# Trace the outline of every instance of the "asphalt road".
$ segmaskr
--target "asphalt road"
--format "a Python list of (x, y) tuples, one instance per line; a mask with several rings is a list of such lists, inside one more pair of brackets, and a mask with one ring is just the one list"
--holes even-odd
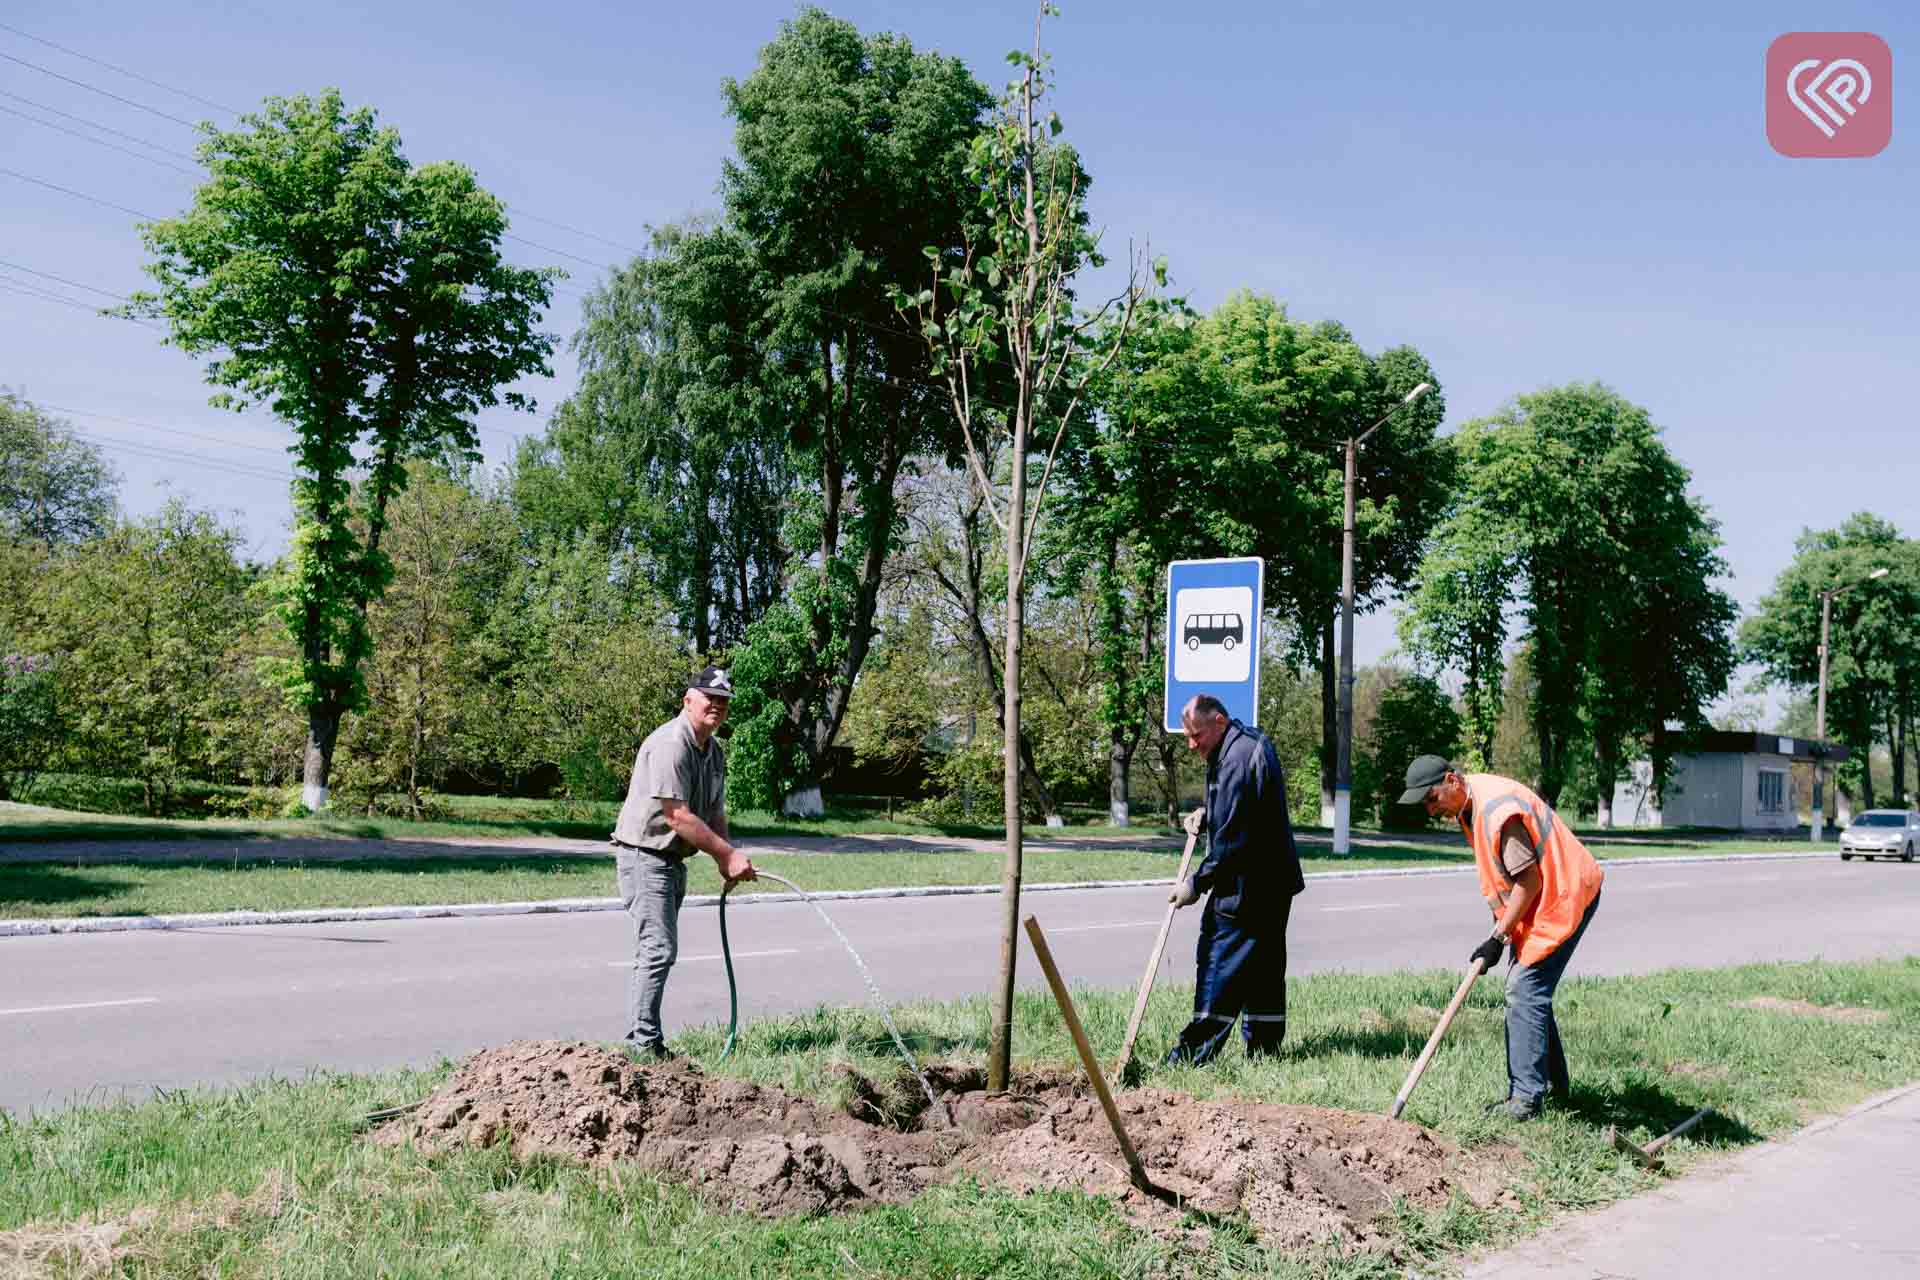
[[(0, 938), (0, 1106), (17, 1113), (184, 1086), (303, 1074), (314, 1068), (361, 1070), (425, 1063), (517, 1037), (612, 1039), (619, 1034), (629, 936), (624, 914), (598, 913)], [(1920, 864), (1818, 861), (1611, 866), (1600, 911), (1571, 972), (1613, 974), (1770, 960), (1858, 959), (1920, 952)], [(1469, 873), (1313, 881), (1296, 904), (1289, 939), (1291, 974), (1459, 966), (1488, 923)], [(867, 961), (890, 1001), (985, 992), (997, 969), (999, 899), (988, 896), (829, 902), (826, 907)], [(744, 905), (729, 912), (744, 1019), (828, 1003), (864, 1003), (867, 992), (846, 953), (806, 903)], [(1165, 903), (1157, 889), (1051, 891), (1026, 897), (1070, 983), (1127, 987), (1137, 982)], [(668, 1029), (726, 1018), (726, 992), (714, 910), (690, 907), (682, 917), (681, 960), (667, 994)], [(1190, 983), (1197, 908), (1179, 914), (1163, 980)], [(1039, 970), (1022, 938), (1021, 985), (1039, 985)]]

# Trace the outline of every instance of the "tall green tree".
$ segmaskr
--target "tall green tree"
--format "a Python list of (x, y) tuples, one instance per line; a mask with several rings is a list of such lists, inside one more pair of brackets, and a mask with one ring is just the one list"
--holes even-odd
[(581, 368), (578, 388), (558, 409), (544, 436), (524, 442), (514, 468), (514, 494), (522, 522), (536, 541), (564, 543), (585, 535), (616, 561), (641, 569), (652, 592), (670, 602), (693, 651), (702, 655), (733, 646), (782, 593), (790, 552), (781, 539), (783, 519), (796, 479), (787, 431), (807, 389), (793, 357), (784, 356), (768, 342), (767, 301), (749, 243), (732, 227), (691, 224), (655, 230), (649, 254), (637, 257), (589, 294), (572, 346)]
[(217, 406), (264, 404), (293, 428), (295, 527), (277, 606), (300, 651), (280, 674), (289, 698), (308, 714), (303, 793), (309, 808), (324, 808), (341, 718), (365, 702), (364, 667), (371, 645), (366, 614), (392, 573), (382, 547), (391, 499), (406, 484), (406, 462), (417, 457), (478, 454), (473, 415), (500, 402), (530, 410), (526, 396), (503, 388), (525, 375), (547, 372), (552, 340), (534, 328), (556, 272), (513, 267), (500, 256), (505, 207), (458, 163), (410, 164), (393, 129), (378, 126), (371, 109), (349, 110), (337, 92), (273, 99), (231, 131), (207, 126), (197, 154), (209, 173), (187, 214), (143, 226), (157, 291), (136, 295), (127, 312), (164, 318), (173, 344), (192, 354), (214, 356), (205, 366)]
[(36, 542), (47, 548), (101, 536), (113, 523), (118, 476), (97, 447), (81, 438), (69, 423), (46, 412), (16, 394), (0, 389), (0, 539), (17, 542)]
[[(1920, 551), (1886, 518), (1860, 511), (1834, 529), (1802, 531), (1794, 558), (1739, 630), (1743, 657), (1762, 666), (1770, 677), (1797, 690), (1814, 690), (1818, 684), (1822, 592), (1843, 588), (1832, 600), (1827, 679), (1826, 733), (1849, 748), (1851, 768), (1845, 774), (1860, 786), (1867, 808), (1876, 803), (1872, 770), (1861, 767), (1876, 741), (1901, 742), (1914, 721), (1915, 691), (1920, 681)], [(1869, 576), (1882, 568), (1890, 572), (1876, 580)]]
[(1463, 671), (1473, 748), (1485, 751), (1488, 709), (1499, 705), (1495, 688), (1510, 623), (1508, 600), (1519, 604), (1532, 687), (1529, 709), (1540, 755), (1538, 790), (1556, 805), (1571, 779), (1583, 775), (1603, 805), (1630, 752), (1649, 751), (1659, 784), (1670, 766), (1667, 726), (1702, 730), (1706, 706), (1724, 692), (1734, 664), (1731, 630), (1738, 608), (1716, 582), (1726, 573), (1716, 524), (1688, 490), (1690, 475), (1666, 448), (1647, 412), (1600, 384), (1576, 384), (1519, 397), (1495, 416), (1468, 423), (1454, 438), (1461, 485), (1422, 569), (1402, 630), (1411, 648)]
[(900, 531), (897, 486), (914, 456), (946, 454), (955, 441), (951, 408), (931, 383), (927, 345), (892, 308), (892, 287), (919, 274), (924, 247), (962, 244), (961, 219), (973, 200), (965, 163), (990, 96), (959, 60), (918, 51), (902, 36), (868, 35), (816, 8), (805, 8), (763, 51), (753, 74), (723, 86), (737, 144), (722, 177), (726, 221), (750, 249), (765, 299), (766, 343), (804, 363), (805, 392), (788, 426), (796, 466), (809, 482), (789, 513), (785, 542), (795, 556), (782, 599), (751, 629), (736, 660), (730, 785), (735, 803), (818, 812), (820, 771), (874, 637), (874, 618), (885, 565)]
[[(1267, 599), (1291, 665), (1319, 669), (1323, 701), (1321, 763), (1323, 810), (1331, 807), (1336, 731), (1333, 635), (1339, 597), (1343, 443), (1392, 410), (1414, 385), (1439, 381), (1420, 353), (1403, 347), (1370, 356), (1337, 322), (1299, 323), (1274, 299), (1241, 290), (1202, 318), (1173, 305), (1145, 313), (1111, 372), (1098, 383), (1098, 423), (1065, 467), (1070, 522), (1086, 547), (1129, 547), (1139, 578), (1109, 598), (1133, 611), (1134, 622), (1122, 623), (1123, 609), (1109, 613), (1110, 668), (1133, 673), (1133, 699), (1115, 701), (1120, 717), (1133, 715), (1153, 701), (1161, 676), (1145, 655), (1161, 650), (1143, 631), (1161, 624), (1164, 582), (1155, 580), (1153, 608), (1147, 608), (1148, 569), (1183, 556), (1260, 555), (1266, 562)], [(1445, 402), (1437, 392), (1392, 415), (1360, 455), (1356, 518), (1356, 601), (1362, 611), (1379, 606), (1409, 578), (1450, 487), (1451, 455), (1434, 440)]]

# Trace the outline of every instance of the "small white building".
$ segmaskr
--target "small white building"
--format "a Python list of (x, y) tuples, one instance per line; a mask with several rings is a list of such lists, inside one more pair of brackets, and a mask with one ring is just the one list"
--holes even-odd
[[(1650, 761), (1634, 762), (1629, 779), (1615, 784), (1612, 812), (1614, 824), (1621, 827), (1698, 827), (1764, 831), (1794, 829), (1801, 825), (1793, 784), (1793, 766), (1797, 763), (1811, 764), (1821, 744), (1813, 740), (1750, 732), (1715, 731), (1689, 738), (1674, 758), (1672, 775), (1657, 809), (1652, 802)], [(1827, 743), (1821, 753), (1828, 767), (1827, 793), (1834, 798), (1829, 815), (1845, 824), (1844, 804), (1833, 784), (1832, 768), (1848, 757), (1847, 748)]]

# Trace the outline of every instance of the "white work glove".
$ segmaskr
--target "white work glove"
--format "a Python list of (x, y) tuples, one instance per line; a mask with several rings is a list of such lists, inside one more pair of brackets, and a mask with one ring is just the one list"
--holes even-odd
[(1187, 877), (1176, 882), (1168, 896), (1168, 902), (1177, 908), (1189, 906), (1198, 900), (1200, 893), (1192, 877)]

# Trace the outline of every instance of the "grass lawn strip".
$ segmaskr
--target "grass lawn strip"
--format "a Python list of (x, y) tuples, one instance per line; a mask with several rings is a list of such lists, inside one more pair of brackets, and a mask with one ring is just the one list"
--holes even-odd
[[(512, 904), (607, 898), (613, 890), (612, 860), (606, 857), (455, 853), (426, 859), (303, 862), (229, 860), (197, 862), (0, 863), (0, 921), (475, 904)], [(812, 893), (935, 887), (991, 887), (1000, 883), (1002, 861), (999, 853), (961, 851), (800, 854), (756, 850), (756, 865), (794, 881)], [(1179, 864), (1178, 848), (1154, 849), (1031, 849), (1024, 856), (1024, 875), (1033, 884), (1097, 884), (1170, 879)], [(1304, 856), (1303, 867), (1309, 875), (1471, 868), (1471, 854), (1409, 846), (1360, 850), (1346, 858)], [(710, 858), (690, 861), (690, 895), (716, 896), (723, 887)], [(1740, 857), (1674, 849), (1634, 848), (1627, 857)], [(781, 885), (767, 881), (738, 885), (736, 897), (785, 893)]]
[[(1172, 1233), (1147, 1231), (1109, 1200), (1065, 1190), (1022, 1195), (986, 1179), (940, 1183), (905, 1203), (855, 1213), (771, 1219), (730, 1211), (674, 1179), (619, 1165), (585, 1166), (549, 1155), (515, 1160), (505, 1144), (436, 1155), (366, 1141), (355, 1122), (370, 1110), (416, 1100), (447, 1080), (450, 1067), (375, 1076), (325, 1075), (0, 1121), (0, 1274), (339, 1277), (371, 1275), (736, 1276), (1277, 1276), (1372, 1280), (1518, 1239), (1561, 1211), (1595, 1207), (1660, 1183), (1602, 1141), (1609, 1122), (1643, 1142), (1705, 1104), (1718, 1115), (1669, 1149), (1675, 1174), (1920, 1076), (1920, 958), (1865, 964), (1791, 964), (1565, 982), (1557, 1003), (1574, 1071), (1572, 1103), (1518, 1126), (1480, 1114), (1504, 1078), (1499, 992), (1477, 988), (1411, 1104), (1407, 1117), (1503, 1175), (1504, 1190), (1422, 1208), (1402, 1201), (1380, 1219), (1378, 1247), (1357, 1252), (1323, 1245), (1276, 1251), (1236, 1222)], [(1438, 973), (1312, 976), (1290, 984), (1293, 1034), (1280, 1061), (1251, 1063), (1232, 1050), (1207, 1071), (1149, 1069), (1144, 1085), (1206, 1097), (1377, 1112), (1392, 1096), (1457, 976)], [(674, 1042), (712, 1074), (788, 1090), (824, 1108), (852, 1103), (859, 1079), (894, 1082), (896, 1061), (878, 1017), (857, 1009), (825, 1009), (748, 1025), (732, 1060), (715, 1065), (723, 1028), (691, 1029)], [(902, 1005), (895, 1016), (923, 1059), (976, 1067), (984, 1060), (985, 1000)], [(1072, 1053), (1051, 1000), (1022, 993), (1015, 1010), (1019, 1069), (1031, 1075), (1071, 1071)], [(1076, 998), (1096, 1048), (1110, 1054), (1122, 1035), (1131, 993), (1081, 991)], [(1142, 1037), (1149, 1061), (1186, 1019), (1189, 991), (1157, 992)]]

